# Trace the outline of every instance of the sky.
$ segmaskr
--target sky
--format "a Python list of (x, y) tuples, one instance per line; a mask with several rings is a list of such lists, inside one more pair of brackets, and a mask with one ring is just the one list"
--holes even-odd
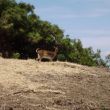
[(101, 49), (102, 53), (101, 51), (102, 58), (103, 57), (110, 53), (110, 12), (110, 0), (16, 0), (19, 1), (26, 2), (31, 4), (35, 6), (35, 13), (40, 16), (41, 19), (44, 20), (51, 22), (53, 24), (57, 24), (60, 28), (64, 30), (64, 34), (66, 35), (70, 35), (71, 40), (72, 39), (76, 38), (81, 40), (85, 48), (86, 47), (93, 47), (94, 50)]

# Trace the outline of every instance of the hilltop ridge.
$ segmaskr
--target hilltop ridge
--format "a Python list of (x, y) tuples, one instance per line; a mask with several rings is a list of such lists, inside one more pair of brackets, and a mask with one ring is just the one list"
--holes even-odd
[(34, 60), (26, 60), (6, 59), (0, 58), (0, 110), (109, 110), (110, 108), (110, 72), (108, 69), (104, 68), (89, 67), (67, 62), (38, 62)]

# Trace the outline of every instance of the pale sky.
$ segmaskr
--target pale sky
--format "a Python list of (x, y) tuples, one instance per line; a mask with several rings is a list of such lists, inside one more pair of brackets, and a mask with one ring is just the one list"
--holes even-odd
[(82, 43), (83, 43), (84, 47), (93, 47), (94, 50), (99, 49), (101, 49), (102, 53), (102, 56), (104, 56), (110, 53), (110, 13), (110, 0), (18, 0), (16, 1), (21, 1), (29, 3), (35, 6), (35, 13), (40, 16), (40, 17), (42, 20), (46, 20), (52, 23), (53, 24), (57, 24), (60, 28), (64, 30), (65, 35), (70, 35), (70, 38), (75, 39), (73, 38), (81, 39)]

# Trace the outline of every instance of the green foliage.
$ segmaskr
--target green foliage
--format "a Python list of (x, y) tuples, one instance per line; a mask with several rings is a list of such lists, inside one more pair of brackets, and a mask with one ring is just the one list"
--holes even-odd
[(110, 55), (109, 53), (106, 57), (106, 63), (109, 68), (110, 68)]
[[(96, 51), (98, 52), (94, 52), (92, 48), (84, 48), (81, 41), (78, 39), (70, 39), (69, 35), (65, 36), (63, 30), (58, 27), (57, 25), (53, 24), (49, 23), (51, 22), (41, 20), (39, 16), (34, 13), (34, 6), (32, 5), (21, 2), (22, 3), (16, 3), (16, 1), (14, 0), (0, 0), (0, 53), (2, 53), (3, 57), (23, 58), (29, 58), (27, 57), (34, 58), (36, 57), (36, 51), (35, 53), (36, 48), (40, 48), (44, 49), (53, 50), (55, 45), (59, 47), (58, 58), (58, 60), (63, 61), (67, 61), (81, 64), (91, 66), (106, 66), (106, 64), (103, 60), (100, 55), (101, 51), (99, 50)], [(107, 59), (109, 59), (108, 56)], [(17, 52), (19, 53), (14, 53)]]
[(12, 58), (16, 59), (20, 58), (20, 53), (13, 53)]
[(63, 50), (62, 48), (61, 53), (65, 56), (67, 61), (72, 62), (73, 62), (84, 65), (93, 66), (106, 66), (106, 64), (103, 59), (102, 60), (100, 53), (102, 52), (99, 50), (96, 51), (98, 52), (94, 52), (92, 48), (92, 47), (87, 48), (83, 48), (83, 46), (80, 40), (78, 39), (73, 39), (73, 40), (67, 37), (62, 40)]
[(66, 61), (66, 56), (65, 58), (64, 54), (59, 54), (57, 57), (58, 60), (61, 61)]

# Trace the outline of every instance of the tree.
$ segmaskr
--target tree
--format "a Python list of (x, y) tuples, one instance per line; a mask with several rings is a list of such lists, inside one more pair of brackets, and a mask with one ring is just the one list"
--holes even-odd
[(110, 67), (110, 55), (109, 53), (106, 57), (106, 62), (108, 67)]
[(34, 6), (29, 4), (23, 3), (25, 2), (18, 3), (14, 0), (0, 0), (0, 53), (2, 53), (4, 57), (8, 57), (25, 58), (29, 57), (31, 58), (35, 58), (36, 56), (36, 51), (35, 53), (36, 48), (40, 48), (50, 50), (54, 50), (54, 46), (58, 46), (59, 50), (58, 55), (58, 59), (62, 61), (67, 61), (85, 65), (92, 66), (101, 66), (101, 65), (105, 66), (105, 63), (101, 57), (101, 51), (99, 50), (96, 52), (93, 51), (92, 47), (88, 48), (84, 48), (82, 43), (81, 40), (77, 39), (71, 39), (69, 35), (66, 35), (65, 37), (63, 30), (58, 27), (60, 26), (50, 23), (51, 22), (41, 20), (39, 16), (38, 15), (34, 13)]

